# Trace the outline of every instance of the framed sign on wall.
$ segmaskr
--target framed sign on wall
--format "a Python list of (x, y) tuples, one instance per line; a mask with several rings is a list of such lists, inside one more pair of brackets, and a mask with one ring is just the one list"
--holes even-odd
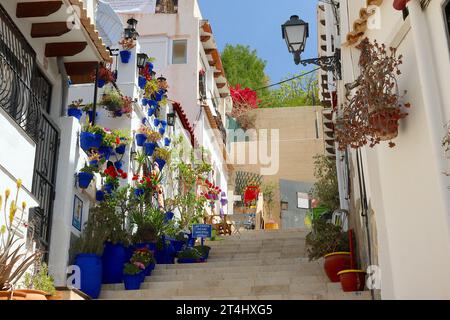
[(72, 222), (72, 226), (81, 232), (82, 230), (82, 223), (83, 205), (83, 201), (76, 195), (75, 194), (74, 199), (73, 215)]
[(297, 192), (297, 208), (302, 209), (309, 209), (311, 208), (311, 204), (309, 196), (307, 193)]

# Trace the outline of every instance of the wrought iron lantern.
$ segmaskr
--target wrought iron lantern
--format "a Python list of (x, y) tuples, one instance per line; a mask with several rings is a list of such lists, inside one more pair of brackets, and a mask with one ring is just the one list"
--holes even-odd
[(137, 56), (137, 67), (140, 69), (142, 69), (146, 67), (147, 59), (148, 59), (148, 55), (144, 53), (139, 53)]
[(136, 32), (136, 27), (138, 22), (136, 19), (132, 18), (127, 21), (128, 25), (128, 26), (124, 31), (124, 36), (126, 39), (130, 39), (131, 38), (135, 40), (137, 40), (137, 38), (139, 35), (137, 31)]
[(175, 126), (175, 113), (171, 112), (173, 113), (168, 113), (167, 116), (167, 125), (173, 127)]

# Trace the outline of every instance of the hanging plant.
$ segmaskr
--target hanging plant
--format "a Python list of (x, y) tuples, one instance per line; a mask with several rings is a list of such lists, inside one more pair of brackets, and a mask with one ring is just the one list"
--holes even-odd
[[(115, 81), (115, 77), (112, 71), (103, 64), (100, 64), (99, 69), (98, 76), (98, 80), (97, 84), (99, 88), (102, 88), (104, 85)], [(95, 72), (92, 76), (93, 81), (95, 82), (96, 77)]]
[(404, 112), (404, 108), (409, 108), (411, 104), (402, 102), (404, 95), (400, 95), (397, 82), (397, 76), (401, 74), (399, 67), (402, 63), (402, 55), (397, 57), (395, 48), (386, 49), (384, 44), (378, 44), (375, 40), (372, 44), (366, 37), (357, 47), (361, 52), (359, 63), (361, 74), (353, 85), (353, 96), (343, 108), (337, 118), (335, 127), (336, 135), (340, 150), (345, 150), (347, 146), (354, 148), (359, 148), (368, 144), (373, 147), (383, 141), (388, 141), (391, 148), (396, 145), (392, 141), (398, 134), (399, 120), (404, 118), (409, 114)]
[(132, 38), (124, 38), (118, 43), (122, 46), (123, 50), (120, 51), (120, 55), (122, 63), (129, 63), (131, 56), (131, 51), (136, 45), (136, 41)]
[(103, 105), (105, 109), (112, 113), (113, 116), (116, 116), (118, 112), (122, 112), (122, 108), (124, 107), (124, 100), (120, 95), (118, 91), (114, 90), (108, 90), (110, 91), (105, 91), (105, 92), (102, 96), (101, 105)]

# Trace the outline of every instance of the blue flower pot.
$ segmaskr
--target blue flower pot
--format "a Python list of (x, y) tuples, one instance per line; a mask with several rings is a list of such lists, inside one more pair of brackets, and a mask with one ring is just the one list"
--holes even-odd
[(157, 264), (174, 264), (174, 257), (171, 255), (170, 255), (168, 250), (157, 250), (155, 253), (155, 258), (157, 262)]
[(167, 121), (163, 120), (161, 120), (160, 123), (163, 128), (166, 128), (167, 126)]
[[(87, 111), (86, 114), (88, 118), (90, 123), (92, 123), (93, 115), (94, 117), (94, 112), (92, 111)], [(96, 112), (95, 114), (96, 116), (97, 121), (98, 119), (98, 112)]]
[(121, 52), (120, 50), (120, 55), (122, 63), (126, 64), (129, 63), (129, 62), (131, 58), (131, 51), (126, 50), (122, 50)]
[(166, 161), (162, 159), (158, 158), (156, 158), (155, 161), (158, 165), (160, 170), (162, 171), (166, 163)]
[(166, 212), (164, 219), (165, 222), (171, 221), (174, 217), (174, 213), (172, 212)]
[(83, 113), (81, 112), (83, 111), (76, 108), (69, 108), (68, 111), (68, 116), (70, 117), (74, 117), (78, 119), (79, 121), (81, 118)]
[(155, 127), (159, 126), (160, 122), (160, 120), (156, 118), (155, 118), (153, 122), (153, 123)]
[(106, 81), (102, 79), (98, 79), (97, 85), (99, 88), (103, 88), (106, 83)]
[(114, 117), (121, 117), (123, 114), (124, 113), (120, 110), (114, 112)]
[(105, 199), (105, 192), (101, 190), (98, 190), (96, 193), (96, 201), (101, 202), (103, 202)]
[(149, 100), (148, 103), (149, 105), (155, 107), (155, 108), (158, 107), (158, 102), (154, 100)]
[(166, 137), (164, 140), (164, 145), (168, 147), (169, 145), (170, 147), (171, 139), (167, 137)]
[(144, 195), (145, 191), (142, 189), (136, 189), (135, 188), (134, 193), (136, 197), (140, 197)]
[(142, 282), (142, 277), (141, 273), (139, 273), (135, 275), (123, 275), (123, 280), (125, 288), (125, 290), (139, 290)]
[(152, 142), (147, 142), (149, 143), (145, 143), (144, 146), (145, 154), (148, 156), (152, 156), (157, 146), (157, 144)]
[(84, 172), (80, 172), (79, 174), (78, 172), (78, 181), (79, 187), (83, 189), (87, 189), (93, 179), (94, 175), (91, 173)]
[(81, 132), (80, 135), (80, 146), (84, 151), (88, 151), (89, 149), (93, 148), (95, 140), (95, 134), (88, 132)]
[(148, 110), (148, 116), (150, 117), (154, 115), (156, 110), (155, 109), (154, 107), (150, 107)]
[(155, 95), (155, 100), (159, 102), (160, 101), (163, 99), (165, 92), (164, 90), (162, 90), (158, 91)]
[(154, 67), (153, 63), (149, 62), (148, 61), (146, 66), (149, 68), (150, 72), (152, 72), (154, 68)]
[(124, 144), (120, 145), (115, 149), (115, 151), (116, 153), (121, 155), (125, 153), (126, 149), (126, 145)]
[(111, 194), (112, 194), (113, 190), (114, 190), (114, 186), (111, 184), (108, 183), (104, 185), (104, 189), (106, 193)]
[(158, 130), (161, 135), (164, 135), (165, 133), (165, 128), (164, 127), (160, 127), (162, 128), (158, 128), (160, 129)]
[(156, 243), (148, 242), (144, 243), (139, 243), (134, 245), (136, 249), (148, 248), (151, 251), (155, 252), (156, 250)]
[(143, 147), (141, 146), (143, 146), (147, 139), (147, 135), (143, 134), (136, 134), (136, 140), (137, 146)]
[(142, 104), (143, 106), (147, 106), (148, 104), (148, 99), (147, 98), (143, 98), (142, 100)]
[(185, 258), (182, 258), (177, 260), (177, 262), (180, 264), (186, 264), (195, 263), (199, 263), (204, 261), (203, 259), (199, 259)]
[(115, 166), (117, 170), (122, 170), (123, 166), (123, 162), (121, 161), (117, 161), (114, 163), (114, 167)]
[(144, 90), (145, 88), (147, 83), (147, 79), (145, 77), (141, 76), (139, 76), (138, 81), (138, 85), (140, 88), (140, 89)]
[(110, 284), (121, 283), (123, 280), (123, 268), (125, 263), (127, 262), (126, 257), (126, 251), (124, 246), (120, 243), (114, 244), (106, 241), (102, 258), (103, 268), (103, 284)]
[(95, 254), (78, 254), (75, 259), (75, 264), (80, 268), (81, 286), (80, 290), (94, 299), (98, 298), (100, 294), (102, 282), (102, 262), (101, 257)]
[(155, 267), (155, 264), (150, 264), (146, 267), (145, 272), (146, 277), (151, 276), (151, 274)]
[(176, 240), (172, 240), (171, 242), (176, 252), (178, 252), (182, 251), (183, 247), (185, 243), (185, 241)]
[(98, 153), (108, 161), (110, 158), (113, 151), (114, 150), (110, 147), (101, 146), (98, 151), (100, 152)]
[(94, 167), (98, 167), (99, 161), (97, 160), (91, 160), (89, 163), (90, 166)]

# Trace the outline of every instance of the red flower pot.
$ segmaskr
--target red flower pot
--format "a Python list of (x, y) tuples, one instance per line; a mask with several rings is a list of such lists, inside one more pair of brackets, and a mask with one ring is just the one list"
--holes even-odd
[(340, 272), (339, 271), (338, 275), (340, 279), (341, 285), (344, 292), (348, 292), (363, 291), (365, 286), (365, 280), (366, 272), (362, 270), (344, 270)]
[(334, 252), (324, 256), (325, 261), (324, 262), (324, 268), (327, 275), (331, 282), (339, 282), (340, 280), (339, 275), (338, 277), (338, 272), (350, 269), (351, 261), (351, 257), (350, 252)]

